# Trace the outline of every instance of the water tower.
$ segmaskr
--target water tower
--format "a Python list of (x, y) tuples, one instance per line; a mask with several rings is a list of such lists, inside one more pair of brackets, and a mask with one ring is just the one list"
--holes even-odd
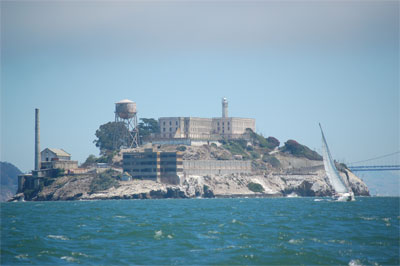
[(115, 103), (115, 122), (122, 122), (128, 130), (122, 134), (117, 132), (114, 133), (114, 148), (116, 149), (120, 148), (122, 142), (122, 145), (128, 148), (137, 147), (138, 145), (138, 129), (136, 103), (127, 99), (125, 99)]

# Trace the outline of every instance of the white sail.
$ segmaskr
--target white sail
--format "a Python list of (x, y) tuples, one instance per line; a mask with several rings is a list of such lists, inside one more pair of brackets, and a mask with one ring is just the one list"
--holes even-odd
[(333, 160), (328, 147), (322, 128), (320, 124), (319, 125), (321, 130), (322, 136), (322, 148), (323, 158), (325, 169), (326, 172), (332, 186), (338, 194), (339, 193), (347, 193), (349, 192), (342, 180), (337, 169), (336, 168)]

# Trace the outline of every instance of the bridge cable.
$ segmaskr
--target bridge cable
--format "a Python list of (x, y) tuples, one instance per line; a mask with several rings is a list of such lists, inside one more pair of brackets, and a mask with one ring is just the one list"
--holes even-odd
[(348, 163), (348, 165), (353, 164), (365, 162), (374, 160), (383, 158), (387, 157), (400, 153), (400, 151), (396, 151), (398, 152), (395, 152), (388, 154), (373, 158), (365, 160), (359, 161)]

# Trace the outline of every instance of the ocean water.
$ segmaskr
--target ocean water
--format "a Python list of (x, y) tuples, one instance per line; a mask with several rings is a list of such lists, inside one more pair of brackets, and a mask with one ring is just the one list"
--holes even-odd
[(302, 198), (222, 199), (195, 199), (84, 201), (58, 202), (22, 202), (1, 204), (1, 265), (34, 264), (39, 265), (80, 264), (89, 265), (93, 264), (110, 265), (130, 264), (151, 265), (183, 265), (204, 264), (233, 265), (287, 264), (399, 265), (399, 222), (399, 198), (360, 197), (354, 202), (333, 202), (328, 199)]

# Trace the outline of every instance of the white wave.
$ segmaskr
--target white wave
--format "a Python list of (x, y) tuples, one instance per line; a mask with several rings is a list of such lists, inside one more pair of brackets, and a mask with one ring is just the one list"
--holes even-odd
[(155, 231), (154, 239), (155, 238), (156, 239), (160, 239), (162, 236), (162, 230), (158, 230), (160, 231)]
[(220, 234), (220, 232), (218, 231), (208, 231), (208, 234)]
[(48, 238), (57, 239), (67, 241), (65, 240), (69, 240), (70, 239), (66, 237), (61, 235), (47, 235)]
[(351, 260), (348, 265), (351, 266), (362, 266), (363, 265), (360, 260), (356, 259), (355, 260)]
[(172, 239), (174, 237), (171, 235), (166, 236), (170, 239)]
[(74, 258), (69, 256), (64, 256), (60, 258), (69, 262), (76, 262), (78, 261)]
[(72, 252), (71, 254), (74, 256), (90, 257), (88, 255), (80, 252)]
[(290, 239), (288, 242), (291, 244), (298, 244), (303, 243), (303, 239)]
[(346, 241), (344, 240), (329, 240), (329, 242), (333, 243), (346, 244)]
[(28, 255), (29, 254), (20, 254), (16, 256), (15, 257), (15, 258), (20, 259), (27, 259)]
[(364, 220), (368, 220), (366, 221), (373, 220), (377, 220), (377, 218), (375, 217), (365, 217), (361, 216), (360, 218)]

